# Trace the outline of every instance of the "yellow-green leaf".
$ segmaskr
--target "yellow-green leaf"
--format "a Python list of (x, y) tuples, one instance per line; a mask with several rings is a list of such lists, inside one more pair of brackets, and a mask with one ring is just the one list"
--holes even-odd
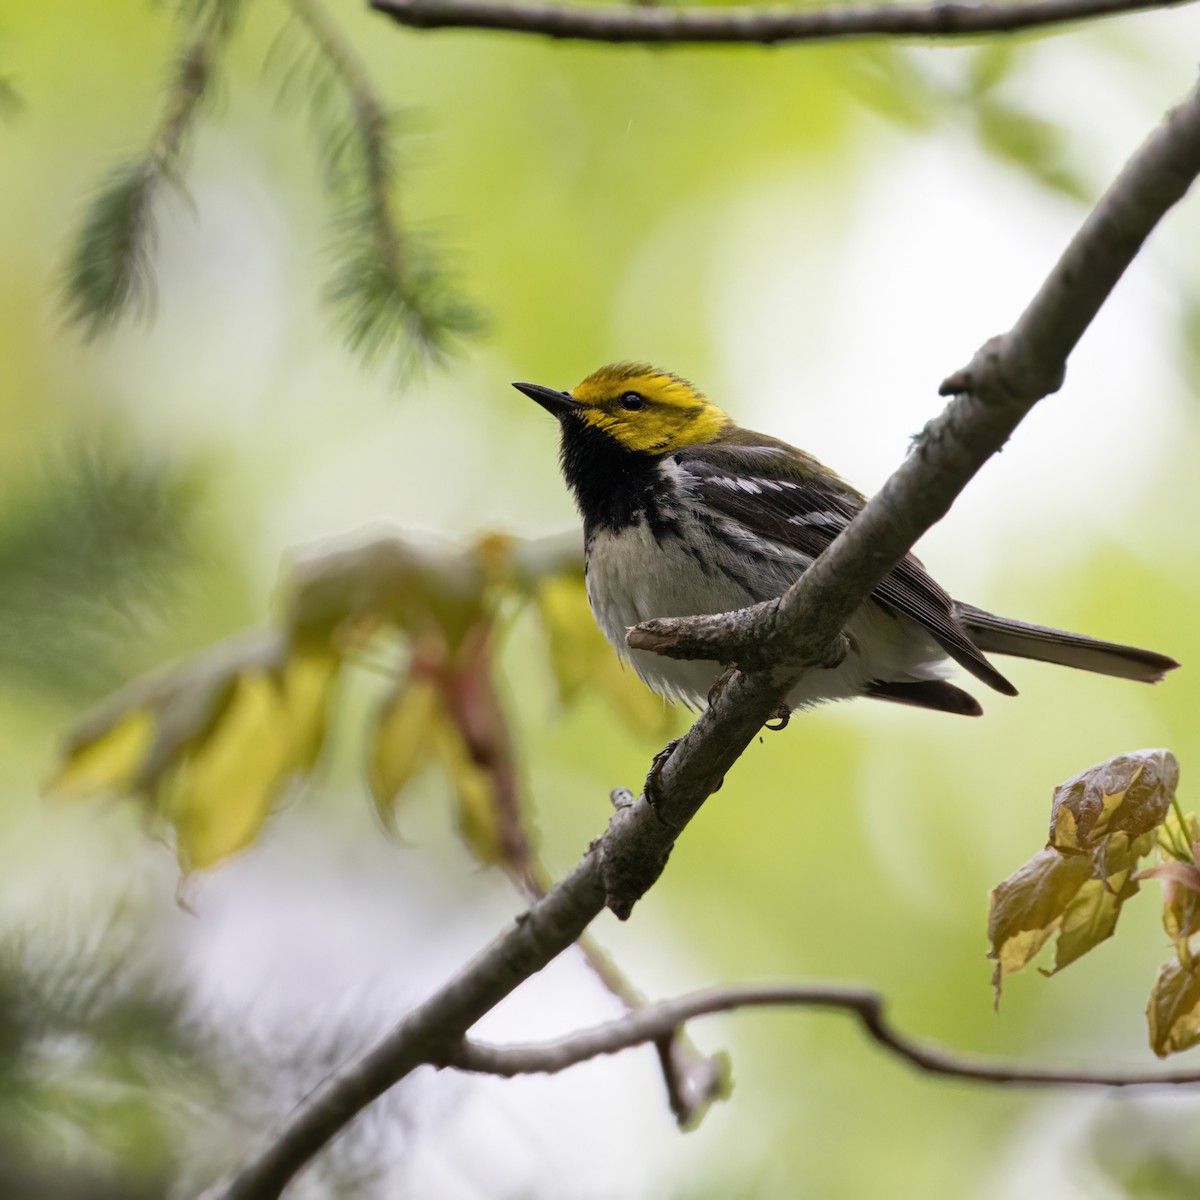
[(1162, 967), (1150, 997), (1147, 1009), (1150, 1045), (1157, 1056), (1162, 1057), (1190, 1048), (1200, 1042), (1200, 973), (1189, 968), (1175, 958)]
[(328, 721), (328, 710), (341, 665), (341, 657), (327, 648), (313, 649), (305, 648), (294, 652), (285, 664), (282, 675), (282, 687), (287, 719), (291, 730), (292, 749), (289, 765), (298, 771), (310, 770), (316, 763), (324, 744)]
[(668, 704), (649, 689), (621, 660), (599, 631), (590, 610), (583, 581), (574, 575), (563, 575), (543, 581), (536, 589), (535, 598), (548, 645), (549, 657), (561, 700), (566, 706), (588, 691), (601, 696), (634, 732), (654, 738), (668, 737), (676, 728), (676, 716)]
[(988, 956), (997, 962), (993, 979), (998, 1003), (1004, 977), (1026, 966), (1059, 927), (1065, 912), (1091, 875), (1091, 860), (1083, 855), (1066, 856), (1048, 847), (1035, 855), (1021, 868), (991, 891), (988, 933), (992, 945)]
[(1063, 912), (1056, 948), (1054, 972), (1059, 971), (1111, 936), (1114, 931), (1122, 904), (1138, 891), (1138, 885), (1127, 871), (1106, 880), (1093, 878), (1084, 883)]
[(432, 678), (414, 677), (402, 681), (385, 699), (378, 712), (368, 751), (368, 780), (377, 811), (386, 828), (394, 832), (396, 800), (413, 776), (432, 754), (432, 731), (439, 718), (439, 688)]
[(1154, 849), (1156, 838), (1155, 832), (1151, 831), (1131, 840), (1126, 832), (1118, 831), (1105, 838), (1092, 852), (1094, 878), (1109, 879), (1115, 876), (1135, 870), (1139, 861)]
[(438, 722), (434, 730), (434, 741), (438, 757), (454, 790), (458, 825), (461, 835), (475, 858), (488, 865), (502, 864), (505, 859), (495, 781), (487, 769), (474, 761), (465, 740), (457, 729), (447, 722)]
[(989, 931), (996, 966), (993, 977), (998, 1002), (1004, 976), (1025, 967), (1053, 934), (1059, 935), (1052, 974), (1064, 968), (1113, 934), (1122, 905), (1139, 890), (1138, 860), (1153, 848), (1156, 834), (1169, 812), (1179, 777), (1178, 763), (1168, 750), (1147, 750), (1121, 755), (1078, 774), (1055, 790), (1051, 821), (1051, 844), (992, 892)]
[(178, 857), (185, 870), (209, 866), (253, 840), (281, 790), (293, 775), (313, 769), (324, 742), (329, 707), (342, 662), (339, 653), (326, 644), (290, 646), (283, 638), (257, 635), (228, 640), (201, 656), (131, 683), (80, 719), (65, 764), (49, 789), (63, 795), (82, 796), (109, 789), (143, 794), (158, 817), (174, 828)]
[(177, 852), (184, 871), (208, 867), (255, 840), (293, 766), (295, 754), (287, 704), (282, 691), (268, 671), (249, 671), (238, 679), (230, 701), (212, 732), (165, 782), (163, 814), (175, 828)]
[[(1194, 962), (1188, 940), (1200, 929), (1200, 869), (1195, 860), (1200, 844), (1200, 827), (1194, 814), (1186, 814), (1182, 821), (1172, 812), (1159, 832), (1160, 865), (1140, 873), (1140, 879), (1153, 878), (1162, 882), (1163, 922), (1165, 930), (1174, 943), (1179, 960), (1190, 969)], [(1191, 856), (1191, 861), (1179, 861), (1182, 856)]]
[(1163, 888), (1163, 923), (1165, 931), (1175, 944), (1177, 954), (1182, 962), (1190, 968), (1195, 965), (1189, 942), (1190, 937), (1200, 930), (1200, 894), (1191, 887), (1180, 886), (1169, 879)]
[(610, 651), (595, 679), (596, 689), (632, 732), (654, 741), (659, 741), (675, 734), (679, 727), (679, 712), (647, 687), (630, 667), (623, 663)]
[(154, 740), (155, 723), (150, 711), (137, 709), (130, 712), (100, 735), (71, 749), (57, 773), (46, 785), (47, 794), (67, 799), (80, 799), (111, 791), (127, 790), (133, 786)]
[(599, 652), (612, 653), (597, 629), (588, 604), (585, 588), (581, 580), (566, 575), (544, 580), (536, 589), (535, 598), (542, 625), (547, 637), (549, 658), (562, 702), (567, 705), (573, 701), (591, 678)]

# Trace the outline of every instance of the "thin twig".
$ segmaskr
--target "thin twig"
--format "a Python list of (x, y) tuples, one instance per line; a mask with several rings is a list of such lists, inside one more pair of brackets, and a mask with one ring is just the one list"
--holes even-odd
[[(668, 1104), (678, 1126), (683, 1129), (691, 1128), (700, 1122), (712, 1103), (726, 1095), (729, 1087), (729, 1069), (727, 1057), (722, 1053), (704, 1055), (678, 1023), (653, 1039), (667, 1093)], [(631, 984), (606, 952), (586, 931), (577, 943), (589, 967), (606, 988), (624, 1004), (631, 1014), (638, 1014), (648, 1007), (643, 993)]]
[(491, 0), (369, 0), (373, 8), (403, 25), (416, 28), (475, 28), (606, 43), (703, 44), (807, 42), (872, 39), (880, 37), (932, 39), (959, 38), (1032, 29), (1151, 9), (1174, 7), (1192, 0), (1033, 0), (1027, 3), (989, 4), (943, 3), (811, 10), (752, 6), (713, 9), (642, 6), (638, 7), (535, 3), (498, 3)]
[(546, 1043), (500, 1046), (464, 1039), (435, 1065), (508, 1077), (533, 1073), (554, 1074), (596, 1057), (655, 1042), (686, 1022), (699, 1017), (753, 1007), (812, 1008), (847, 1012), (855, 1015), (871, 1039), (924, 1073), (988, 1083), (1049, 1087), (1125, 1087), (1200, 1084), (1200, 1071), (1167, 1073), (1131, 1071), (1096, 1072), (992, 1062), (952, 1053), (920, 1042), (895, 1029), (884, 1016), (884, 1000), (879, 993), (865, 989), (841, 987), (767, 985), (710, 989), (640, 1009), (623, 1018)]
[[(1100, 202), (1015, 329), (1023, 336), (1000, 340), (965, 374), (979, 394), (957, 395), (882, 489), (780, 602), (777, 634), (792, 660), (820, 662), (848, 619), (926, 529), (939, 519), (985, 461), (1002, 446), (1025, 414), (1062, 376), (1065, 356), (1149, 232), (1200, 172), (1200, 92), (1198, 86), (1142, 146)], [(349, 1065), (305, 1100), (275, 1139), (219, 1194), (227, 1200), (270, 1200), (365, 1107), (421, 1064), (443, 1060), (477, 1020), (574, 942), (606, 904), (622, 917), (660, 873), (675, 839), (744, 751), (801, 673), (796, 668), (736, 674), (654, 772), (654, 805), (643, 798), (618, 810), (605, 833), (567, 877), (356, 1062)], [(1031, 312), (1052, 331), (1062, 323), (1063, 333), (1030, 329)], [(1104, 270), (1075, 269), (1093, 257), (1107, 265)]]
[[(724, 1054), (705, 1056), (680, 1027), (662, 1032), (655, 1045), (672, 1114), (680, 1128), (689, 1129), (699, 1123), (712, 1103), (726, 1095), (729, 1085), (728, 1061)], [(635, 987), (590, 933), (585, 931), (575, 943), (586, 963), (601, 984), (631, 1013), (646, 1008), (648, 1002), (644, 994)], [(541, 899), (553, 886), (552, 878), (535, 850), (531, 846), (528, 859), (513, 880), (525, 890), (528, 898)]]
[[(699, 1123), (713, 1103), (727, 1094), (729, 1086), (729, 1069), (726, 1055), (705, 1056), (681, 1028), (665, 1032), (655, 1043), (671, 1112), (680, 1128), (689, 1129)], [(514, 806), (500, 824), (515, 824), (516, 828), (507, 838), (500, 839), (508, 847), (503, 859), (506, 871), (527, 901), (543, 899), (555, 884), (541, 857), (534, 838), (526, 831), (522, 806)], [(635, 1011), (648, 1004), (645, 995), (631, 983), (614, 961), (589, 932), (585, 931), (575, 944), (587, 965), (600, 983), (629, 1011)], [(576, 539), (557, 546), (559, 554), (565, 548), (577, 557), (581, 550)]]

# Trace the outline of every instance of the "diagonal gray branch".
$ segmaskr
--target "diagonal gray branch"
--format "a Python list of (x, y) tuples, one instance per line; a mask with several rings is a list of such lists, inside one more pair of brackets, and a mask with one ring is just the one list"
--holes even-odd
[(923, 39), (957, 38), (1032, 29), (1150, 9), (1174, 7), (1191, 0), (1030, 0), (1024, 3), (939, 3), (805, 9), (747, 6), (717, 9), (614, 5), (606, 6), (485, 0), (369, 0), (373, 8), (405, 26), (420, 28), (474, 28), (606, 43), (703, 44), (807, 42), (898, 37)]
[[(968, 365), (946, 378), (939, 393), (955, 397), (943, 412), (927, 425), (907, 458), (858, 517), (784, 597), (726, 615), (652, 620), (630, 630), (629, 645), (674, 657), (741, 661), (750, 652), (755, 663), (817, 662), (831, 648), (848, 612), (847, 596), (859, 596), (864, 578), (875, 586), (924, 531), (942, 517), (970, 477), (1001, 446), (1034, 403), (1062, 386), (1067, 358), (1163, 214), (1184, 195), (1200, 171), (1200, 92), (1199, 88), (1169, 114), (1133, 157), (1087, 218), (1012, 330), (985, 343)], [(802, 626), (794, 617), (804, 608), (812, 610)]]
[(957, 1055), (913, 1039), (894, 1028), (884, 1016), (884, 999), (876, 992), (860, 988), (777, 985), (762, 985), (710, 989), (637, 1010), (622, 1018), (546, 1043), (500, 1046), (463, 1039), (433, 1065), (508, 1077), (536, 1073), (557, 1073), (595, 1057), (613, 1054), (660, 1039), (693, 1018), (748, 1008), (804, 1008), (840, 1011), (853, 1014), (871, 1039), (924, 1073), (996, 1084), (1055, 1087), (1126, 1087), (1200, 1084), (1200, 1071), (1181, 1072), (1087, 1071), (1047, 1067), (1027, 1067)]
[(969, 387), (926, 427), (910, 455), (860, 514), (763, 620), (761, 632), (779, 651), (780, 664), (749, 675), (737, 671), (684, 738), (659, 757), (651, 774), (654, 805), (644, 797), (618, 810), (605, 833), (563, 880), (355, 1063), (350, 1064), (304, 1101), (281, 1132), (227, 1187), (211, 1194), (230, 1200), (263, 1200), (278, 1196), (297, 1173), (366, 1106), (420, 1065), (444, 1060), (475, 1022), (575, 941), (605, 904), (623, 918), (660, 873), (676, 837), (731, 768), (807, 665), (825, 660), (846, 621), (921, 534), (939, 519), (987, 458), (1001, 448), (1023, 416), (1061, 381), (1067, 355), (1151, 230), (1200, 173), (1200, 94), (1197, 87), (1147, 140), (1097, 206), (1012, 332), (988, 344), (970, 365), (943, 385), (953, 390)]

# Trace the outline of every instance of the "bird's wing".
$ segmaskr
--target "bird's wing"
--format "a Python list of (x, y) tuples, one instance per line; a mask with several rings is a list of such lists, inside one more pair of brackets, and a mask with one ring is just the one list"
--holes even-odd
[[(715, 517), (738, 523), (752, 534), (815, 559), (862, 508), (865, 498), (789, 445), (757, 435), (754, 444), (710, 444), (687, 448), (673, 456), (676, 466), (689, 477), (689, 487)], [(919, 560), (910, 553), (887, 575), (871, 596), (881, 606), (898, 611), (922, 624), (949, 655), (973, 675), (1003, 694), (1016, 694), (1015, 687), (984, 658), (957, 617), (952, 598), (928, 574)]]

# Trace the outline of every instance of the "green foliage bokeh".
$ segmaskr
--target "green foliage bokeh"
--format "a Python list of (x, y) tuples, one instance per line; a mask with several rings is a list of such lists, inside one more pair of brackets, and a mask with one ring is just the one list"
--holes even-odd
[[(18, 0), (0, 24), (0, 72), (21, 102), (0, 115), (0, 422), (0, 752), (0, 939), (39, 938), (44, 959), (132, 954), (105, 948), (97, 913), (155, 930), (136, 943), (148, 971), (212, 1004), (204, 971), (254, 972), (212, 945), (231, 930), (213, 914), (244, 904), (267, 929), (300, 886), (331, 923), (388, 871), (415, 882), (391, 918), (404, 937), (361, 952), (342, 983), (347, 995), (371, 995), (382, 959), (413, 975), (412, 1000), (454, 967), (435, 948), (450, 924), (478, 945), (517, 905), (503, 881), (479, 877), (449, 832), (435, 778), (401, 826), (415, 846), (388, 844), (372, 822), (349, 714), (324, 779), (268, 840), (188, 894), (195, 916), (176, 911), (170, 854), (141, 838), (132, 809), (44, 806), (36, 797), (57, 734), (83, 705), (138, 672), (265, 618), (279, 560), (293, 545), (377, 519), (452, 538), (498, 527), (545, 533), (573, 523), (547, 420), (507, 386), (514, 377), (568, 386), (604, 360), (647, 357), (692, 377), (743, 421), (800, 440), (809, 421), (897, 462), (905, 447), (884, 392), (805, 394), (804, 360), (832, 330), (870, 358), (878, 333), (860, 322), (858, 301), (879, 283), (854, 251), (864, 212), (887, 216), (892, 175), (933, 140), (957, 170), (1008, 179), (1049, 259), (1123, 157), (1188, 83), (1184, 11), (995, 51), (836, 47), (678, 51), (561, 45), (494, 34), (401, 32), (353, 4), (334, 9), (388, 104), (400, 110), (398, 206), (413, 229), (434, 241), (489, 325), (458, 357), (397, 387), (390, 371), (364, 369), (344, 347), (321, 295), (337, 256), (308, 132), (261, 69), (286, 12), (266, 2), (248, 6), (178, 191), (162, 196), (157, 245), (157, 317), (86, 344), (66, 325), (57, 287), (71, 231), (114, 161), (150, 136), (176, 40), (169, 10), (128, 0), (58, 13)], [(860, 704), (823, 708), (754, 746), (678, 846), (666, 875), (626, 927), (603, 921), (597, 932), (634, 981), (653, 996), (735, 979), (845, 980), (880, 988), (902, 1028), (966, 1051), (1099, 1064), (1148, 1060), (1141, 1010), (1165, 943), (1151, 904), (1129, 914), (1121, 937), (1053, 981), (1020, 977), (993, 1014), (986, 951), (987, 890), (1042, 844), (1053, 785), (1120, 750), (1166, 745), (1181, 759), (1187, 808), (1200, 684), (1187, 668), (1155, 690), (1020, 663), (1017, 700), (988, 699), (980, 722)], [(646, 1061), (604, 1061), (571, 1078), (478, 1087), (477, 1112), (527, 1105), (532, 1123), (554, 1110), (555, 1152), (538, 1165), (494, 1136), (455, 1150), (509, 1181), (501, 1195), (603, 1195), (585, 1181), (605, 1137), (631, 1149), (628, 1165), (608, 1164), (602, 1187), (624, 1196), (1028, 1196), (1022, 1162), (1043, 1161), (1056, 1196), (1098, 1184), (1154, 1197), (1125, 1100), (971, 1089), (913, 1076), (836, 1017), (804, 1013), (732, 1017), (694, 1030), (700, 1045), (730, 1047), (738, 1089), (692, 1136), (677, 1136)], [(1170, 395), (1109, 397), (1135, 461), (1079, 459), (1065, 440), (1052, 453), (1069, 491), (1115, 518), (1076, 534), (1027, 449), (1044, 431), (1035, 418), (992, 472), (990, 548), (979, 551), (967, 498), (925, 555), (938, 577), (988, 608), (1153, 647), (1197, 663), (1194, 504), (1198, 215), (1185, 205), (1161, 234), (1165, 252), (1138, 264), (1159, 307), (1149, 322), (1122, 308), (1079, 351), (1100, 364), (1128, 337), (1140, 355), (1169, 363)], [(29, 1087), (13, 1105), (0, 1092), (0, 1147), (22, 1135), (36, 1165), (73, 1145), (78, 1180), (116, 1180), (114, 1195), (142, 1195), (198, 1159), (187, 1104), (210, 1110), (239, 1085), (236, 1074), (179, 1080), (133, 1070), (125, 1016), (95, 1034), (95, 1054), (64, 1068), (74, 1088)], [(605, 823), (610, 788), (642, 779), (656, 743), (631, 735), (594, 696), (560, 714), (528, 623), (510, 634), (504, 683), (547, 861), (561, 873)], [(746, 362), (725, 294), (754, 295), (744, 258), (764, 239), (791, 256), (797, 311), (769, 311), (794, 359)], [(969, 261), (946, 275), (934, 255), (912, 292), (932, 354), (927, 376), (893, 381), (934, 413), (936, 384), (975, 348), (937, 335), (963, 293), (990, 288)], [(416, 1108), (362, 1151), (428, 1194), (435, 1178), (418, 1148), (437, 1139)], [(174, 1024), (175, 991), (141, 1022), (164, 1062), (237, 1060), (238, 1048), (188, 1040)], [(528, 1038), (610, 1014), (601, 998), (579, 1012), (535, 980), (525, 989)], [(284, 1044), (297, 1011), (316, 1028), (337, 1023), (299, 988), (284, 1012), (265, 983), (246, 1010)], [(270, 1060), (284, 1082), (257, 1126), (205, 1136), (233, 1161), (297, 1096), (288, 1045)], [(1127, 86), (1121, 142), (1070, 81), (1109, 72)], [(1056, 400), (1081, 427), (1111, 418), (1069, 385)], [(425, 1085), (434, 1124), (465, 1085), (441, 1079)], [(0, 1020), (0, 1038), (55, 1039), (52, 1013), (41, 1027)], [(0, 990), (41, 970), (17, 954), (0, 966)], [(365, 1004), (355, 1031), (369, 1037), (397, 1006)], [(177, 1092), (183, 1116), (139, 1103), (157, 1087)], [(307, 960), (289, 926), (271, 969)], [(943, 236), (934, 220), (893, 231), (905, 243)], [(599, 1098), (601, 1086), (639, 1093), (628, 1114)], [(757, 211), (786, 213), (786, 226), (745, 234)], [(42, 1107), (33, 1127), (10, 1116), (28, 1102)], [(64, 931), (97, 929), (85, 954)], [(1033, 274), (1012, 291), (1022, 304), (1040, 280)]]

